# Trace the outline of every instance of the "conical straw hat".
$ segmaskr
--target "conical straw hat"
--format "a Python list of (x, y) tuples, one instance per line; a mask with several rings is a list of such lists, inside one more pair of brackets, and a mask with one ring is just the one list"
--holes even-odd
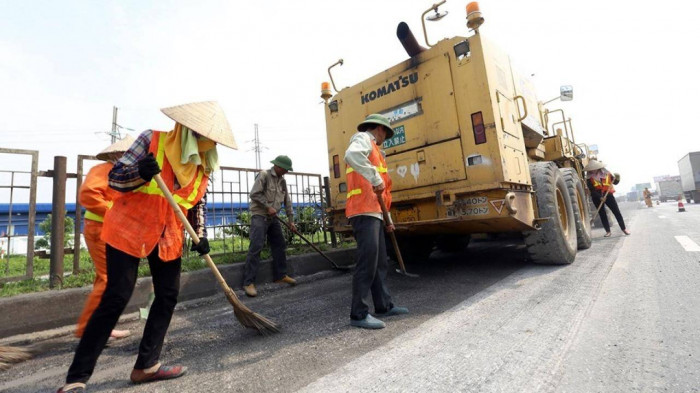
[(126, 135), (124, 138), (112, 144), (96, 155), (97, 158), (104, 161), (108, 161), (111, 154), (116, 153), (122, 153), (126, 152), (135, 141), (135, 139), (129, 135)]
[(595, 160), (591, 159), (584, 169), (584, 171), (591, 171), (600, 169), (605, 168), (606, 165), (602, 162)]
[(166, 116), (213, 141), (233, 149), (237, 149), (237, 145), (234, 138), (233, 133), (222, 109), (216, 101), (208, 101), (204, 102), (192, 103), (160, 109)]

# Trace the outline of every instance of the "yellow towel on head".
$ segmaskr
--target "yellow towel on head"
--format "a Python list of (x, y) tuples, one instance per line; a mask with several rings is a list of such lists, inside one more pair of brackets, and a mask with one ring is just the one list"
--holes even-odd
[(192, 130), (176, 122), (175, 129), (167, 134), (164, 148), (166, 156), (180, 185), (184, 186), (188, 184), (193, 180), (198, 166), (202, 165), (206, 174), (209, 175), (218, 169), (218, 155), (215, 142), (203, 137), (197, 138)]

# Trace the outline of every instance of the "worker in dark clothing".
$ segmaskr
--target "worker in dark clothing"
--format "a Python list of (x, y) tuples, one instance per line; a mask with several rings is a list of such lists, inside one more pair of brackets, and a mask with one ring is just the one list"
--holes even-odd
[(273, 167), (258, 174), (250, 193), (250, 211), (252, 216), (250, 226), (250, 244), (244, 268), (243, 288), (247, 296), (252, 297), (257, 296), (257, 291), (254, 285), (258, 269), (261, 252), (267, 238), (272, 251), (273, 263), (273, 276), (275, 282), (293, 286), (297, 284), (295, 279), (287, 275), (287, 267), (285, 251), (286, 245), (280, 223), (276, 218), (283, 205), (292, 231), (296, 232), (296, 227), (293, 221), (293, 209), (286, 182), (283, 176), (293, 169), (291, 160), (288, 156), (280, 155), (271, 161)]
[(583, 170), (587, 172), (587, 185), (591, 192), (592, 200), (596, 207), (600, 207), (600, 218), (606, 233), (603, 237), (611, 237), (610, 226), (605, 208), (600, 206), (603, 202), (611, 210), (622, 230), (625, 235), (630, 235), (630, 231), (627, 229), (615, 198), (614, 195), (615, 190), (613, 186), (614, 178), (613, 174), (605, 169), (605, 164), (596, 160), (591, 160)]

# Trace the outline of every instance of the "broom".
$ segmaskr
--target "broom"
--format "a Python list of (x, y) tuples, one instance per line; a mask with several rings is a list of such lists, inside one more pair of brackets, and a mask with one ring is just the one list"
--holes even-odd
[(292, 228), (289, 223), (282, 219), (277, 215), (273, 216), (280, 222), (286, 226), (292, 233), (297, 235), (303, 240), (330, 263), (334, 269), (342, 271), (350, 271), (352, 268), (352, 266), (341, 266), (337, 264), (329, 257), (315, 245), (300, 233)]
[(601, 200), (600, 205), (599, 205), (595, 214), (591, 220), (592, 223), (595, 219), (596, 219), (599, 214), (601, 209), (605, 203), (607, 197), (609, 192), (610, 192), (610, 189), (608, 189), (605, 193)]
[[(242, 303), (234, 292), (227, 284), (225, 280), (212, 260), (209, 254), (205, 254), (203, 257), (219, 284), (222, 288), (228, 300), (233, 306), (235, 316), (244, 327), (256, 329), (260, 334), (274, 333), (279, 332), (278, 326), (272, 321), (261, 315), (254, 312)], [(176, 214), (182, 223), (195, 244), (199, 244), (199, 238), (190, 224), (169, 190), (163, 181), (160, 175), (156, 174), (153, 178), (161, 190)]]
[(25, 348), (9, 346), (0, 346), (0, 371), (7, 369), (13, 364), (28, 360), (32, 357), (32, 350)]

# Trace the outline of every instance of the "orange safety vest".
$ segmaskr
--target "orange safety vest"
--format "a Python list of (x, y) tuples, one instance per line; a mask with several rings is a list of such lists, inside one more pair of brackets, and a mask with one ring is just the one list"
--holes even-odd
[[(158, 244), (158, 257), (164, 261), (172, 261), (181, 256), (183, 244), (183, 225), (177, 217), (155, 181), (153, 180), (117, 199), (105, 215), (101, 240), (130, 255), (141, 258), (147, 257)], [(201, 200), (206, 191), (208, 179), (201, 166), (198, 166), (196, 174), (191, 182), (172, 193), (175, 200), (185, 213)], [(165, 155), (164, 143), (167, 132), (153, 131), (149, 152), (153, 153), (161, 169), (160, 175), (170, 191), (174, 189), (175, 175)]]
[(90, 170), (81, 185), (79, 192), (79, 202), (86, 210), (84, 217), (87, 220), (95, 221), (100, 223), (103, 222), (105, 212), (112, 206), (113, 200), (121, 196), (119, 192), (113, 189), (108, 186), (108, 173), (113, 167), (112, 162), (106, 162), (95, 166)]
[[(382, 213), (377, 197), (370, 182), (348, 165), (346, 172), (348, 190), (346, 206), (346, 217), (367, 213)], [(382, 196), (388, 210), (391, 205), (391, 190), (392, 182), (387, 172), (387, 168), (385, 159), (375, 141), (373, 148), (368, 157), (370, 162), (378, 171), (384, 183), (385, 187)]]
[(612, 182), (613, 182), (613, 178), (612, 174), (608, 173), (604, 179), (591, 178), (592, 183), (595, 188), (603, 193), (605, 193), (609, 188), (611, 194), (615, 192)]

